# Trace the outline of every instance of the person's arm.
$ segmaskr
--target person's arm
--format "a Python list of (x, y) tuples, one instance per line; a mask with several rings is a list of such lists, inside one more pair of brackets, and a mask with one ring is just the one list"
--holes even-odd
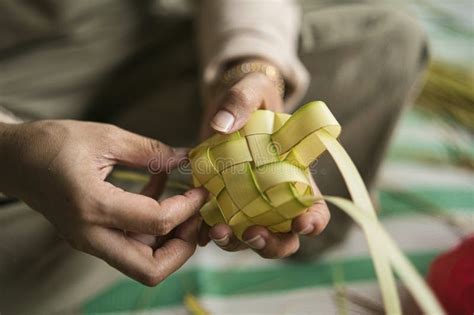
[(202, 0), (198, 16), (198, 41), (200, 52), (204, 89), (207, 90), (218, 81), (221, 80), (221, 75), (230, 62), (256, 57), (275, 65), (281, 73), (286, 83), (285, 104), (288, 110), (298, 103), (305, 94), (309, 80), (309, 75), (299, 59), (297, 53), (301, 16), (300, 8), (296, 1), (288, 0)]
[[(307, 73), (297, 57), (297, 42), (299, 31), (300, 12), (295, 2), (288, 0), (202, 0), (198, 17), (199, 31), (199, 43), (203, 73), (204, 117), (200, 137), (206, 137), (213, 132), (231, 133), (244, 126), (252, 112), (260, 108), (276, 111), (291, 110), (303, 96), (306, 90), (309, 78)], [(299, 235), (316, 236), (326, 227), (330, 216), (327, 206), (324, 202), (317, 202), (308, 211), (293, 221), (291, 232), (276, 234), (261, 226), (250, 227), (243, 234), (244, 244), (237, 239), (228, 225), (220, 224), (210, 228), (206, 226), (201, 228), (200, 244), (204, 245), (210, 237), (219, 246), (225, 250), (232, 251), (250, 247), (263, 257), (274, 258), (289, 256), (299, 248)]]

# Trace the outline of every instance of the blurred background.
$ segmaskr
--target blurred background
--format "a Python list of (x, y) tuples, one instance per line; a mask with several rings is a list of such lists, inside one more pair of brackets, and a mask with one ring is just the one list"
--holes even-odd
[[(431, 262), (438, 254), (455, 245), (462, 237), (474, 231), (474, 89), (473, 2), (469, 0), (444, 1), (440, 0), (392, 1), (392, 5), (416, 14), (429, 34), (431, 50), (431, 60), (424, 89), (412, 108), (403, 115), (382, 170), (378, 185), (381, 208), (380, 218), (385, 226), (420, 272), (425, 274)], [(125, 278), (81, 306), (81, 311), (85, 313), (117, 312), (134, 313), (159, 311), (160, 314), (188, 314), (194, 303), (213, 314), (335, 314), (383, 314), (383, 308), (365, 240), (360, 230), (354, 227), (346, 241), (316, 262), (307, 263), (263, 260), (251, 252), (223, 253), (214, 245), (199, 249), (191, 262), (156, 288), (148, 288)], [(304, 1), (306, 7), (311, 7), (312, 1)], [(408, 302), (407, 293), (401, 295)]]
[[(377, 191), (382, 223), (421, 274), (426, 274), (432, 261), (441, 253), (456, 245), (463, 237), (474, 232), (474, 2), (470, 0), (388, 0), (388, 4), (417, 16), (428, 34), (431, 56), (423, 90), (410, 109), (404, 112), (378, 178)], [(112, 110), (119, 113), (112, 119), (126, 129), (141, 118), (150, 129), (134, 129), (139, 133), (154, 137), (153, 130), (161, 127), (156, 122), (157, 101), (142, 104), (141, 90), (159, 90), (165, 98), (179, 104), (191, 99), (198, 101), (199, 94), (196, 82), (197, 58), (187, 34), (192, 26), (190, 22), (181, 27), (171, 23), (168, 28), (156, 22), (156, 29), (163, 28), (160, 34), (145, 31), (148, 40), (158, 38), (166, 47), (157, 46), (147, 55), (133, 55), (132, 61), (138, 65), (135, 72), (113, 85), (115, 98), (109, 99), (94, 91), (99, 85), (94, 73), (107, 72), (124, 55), (131, 53), (132, 47), (121, 47), (124, 54), (103, 54), (104, 47), (120, 42), (119, 31), (130, 28), (128, 17), (144, 12), (130, 12), (127, 7), (104, 7), (108, 1), (98, 2), (104, 13), (105, 21), (94, 20), (91, 2), (72, 2), (72, 9), (80, 8), (78, 17), (66, 15), (65, 20), (78, 27), (69, 39), (57, 26), (31, 17), (32, 22), (17, 29), (0, 28), (0, 48), (16, 41), (22, 42), (22, 31), (32, 36), (23, 39), (34, 48), (42, 34), (54, 34), (48, 40), (65, 43), (65, 49), (51, 50), (53, 58), (40, 53), (34, 55), (40, 62), (32, 66), (28, 55), (17, 56), (7, 49), (4, 57), (12, 56), (23, 71), (0, 64), (1, 105), (16, 105), (20, 118), (33, 119), (65, 117), (67, 102), (74, 111), (71, 117), (87, 114), (93, 119), (106, 121)], [(360, 229), (353, 227), (345, 241), (330, 250), (317, 260), (302, 262), (291, 259), (277, 260), (262, 259), (252, 251), (233, 253), (224, 252), (212, 243), (198, 251), (186, 265), (155, 288), (146, 287), (124, 276), (77, 307), (78, 313), (87, 314), (107, 313), (212, 314), (383, 314), (383, 307), (365, 238)], [(158, 109), (173, 122), (165, 132), (186, 135), (190, 128), (197, 128), (199, 113), (198, 105), (190, 112), (188, 124), (177, 106)], [(147, 175), (119, 169), (112, 174), (111, 180), (131, 190), (139, 189), (147, 180)], [(305, 17), (320, 6), (337, 0), (300, 0), (304, 7), (302, 44), (316, 45), (305, 41), (304, 33)], [(76, 54), (96, 56), (95, 62), (85, 62), (73, 69), (67, 65), (76, 62), (69, 57)], [(173, 7), (177, 17), (186, 15), (179, 9), (186, 0), (164, 0), (155, 2)], [(111, 105), (112, 109), (92, 106), (86, 110), (78, 105), (90, 98)], [(123, 105), (132, 100), (143, 105), (137, 115), (129, 113)], [(97, 287), (76, 273), (74, 279), (96, 292)], [(412, 305), (409, 295), (400, 287), (403, 304), (408, 307)], [(46, 7), (44, 15), (54, 21), (56, 11)], [(151, 74), (145, 84), (136, 79), (139, 74)], [(119, 77), (127, 68), (110, 73), (112, 78)], [(36, 79), (45, 75), (42, 66), (50, 70), (45, 81)], [(178, 79), (184, 82), (182, 91), (175, 85)], [(112, 9), (123, 19), (117, 24)], [(69, 276), (58, 273), (60, 280)], [(125, 31), (121, 36), (133, 37)], [(28, 45), (18, 47), (28, 50)]]

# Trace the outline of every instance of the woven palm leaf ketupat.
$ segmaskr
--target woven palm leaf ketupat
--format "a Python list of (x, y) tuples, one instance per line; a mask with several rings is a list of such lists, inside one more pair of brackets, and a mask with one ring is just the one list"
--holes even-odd
[[(393, 267), (426, 314), (443, 314), (442, 308), (423, 280), (380, 224), (377, 218), (366, 188), (352, 161), (337, 140), (342, 129), (324, 102), (317, 101), (306, 104), (292, 115), (263, 110), (256, 111), (242, 129), (229, 135), (216, 134), (192, 150), (189, 154), (195, 187), (204, 186), (211, 194), (211, 199), (201, 208), (201, 216), (210, 227), (222, 222), (228, 224), (239, 239), (247, 228), (254, 225), (264, 226), (275, 232), (287, 232), (291, 230), (291, 224), (293, 219), (306, 211), (314, 202), (323, 198), (332, 203), (352, 217), (361, 227), (365, 233), (379, 283), (385, 308), (387, 314), (401, 314), (401, 308), (392, 269)], [(311, 183), (309, 165), (314, 161), (326, 150), (330, 153), (337, 165), (347, 185), (352, 201), (337, 197), (315, 195)]]
[[(263, 225), (275, 232), (290, 232), (292, 219), (301, 214), (319, 197), (314, 195), (311, 185), (308, 167), (325, 149), (316, 131), (327, 132), (334, 138), (340, 134), (339, 125), (324, 103), (313, 103), (291, 116), (286, 114), (263, 110), (254, 113), (244, 128), (230, 135), (216, 135), (193, 150), (190, 154), (195, 185), (203, 186), (212, 193), (213, 199), (200, 211), (204, 219), (211, 226), (221, 222), (229, 224), (239, 239), (245, 229), (253, 225)], [(286, 137), (290, 133), (293, 137)]]

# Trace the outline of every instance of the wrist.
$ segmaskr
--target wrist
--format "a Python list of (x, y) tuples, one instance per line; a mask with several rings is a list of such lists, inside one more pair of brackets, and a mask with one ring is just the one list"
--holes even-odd
[(285, 82), (279, 69), (275, 65), (268, 61), (260, 58), (248, 58), (246, 59), (241, 59), (228, 63), (221, 74), (219, 82), (216, 83), (224, 88), (228, 88), (246, 76), (253, 73), (261, 73), (274, 85), (283, 100), (285, 93)]
[[(12, 131), (16, 125), (8, 123), (0, 122), (0, 162), (6, 162), (5, 161), (7, 155), (9, 144), (11, 140), (12, 136)], [(0, 166), (3, 165), (3, 163), (1, 163)]]
[(16, 159), (12, 156), (11, 147), (11, 143), (14, 137), (13, 134), (13, 130), (17, 125), (13, 124), (0, 122), (0, 192), (8, 194), (11, 194), (12, 183), (11, 180), (12, 168), (11, 161)]

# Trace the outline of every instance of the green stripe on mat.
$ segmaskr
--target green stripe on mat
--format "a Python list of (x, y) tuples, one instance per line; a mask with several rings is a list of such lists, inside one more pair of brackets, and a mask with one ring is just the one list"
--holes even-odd
[(471, 152), (446, 145), (438, 144), (431, 145), (424, 143), (413, 143), (403, 147), (399, 146), (395, 146), (390, 149), (387, 155), (387, 161), (393, 162), (400, 161), (415, 161), (429, 164), (440, 165), (457, 165), (461, 166), (463, 165), (462, 161), (472, 160), (474, 158), (474, 154)]
[[(394, 138), (388, 150), (388, 161), (397, 161), (401, 160), (410, 161), (416, 160), (430, 162), (445, 162), (449, 164), (459, 162), (459, 158), (466, 159), (474, 159), (474, 141), (467, 137), (463, 137), (464, 133), (459, 133), (456, 142), (452, 141), (453, 132), (440, 117), (419, 108), (415, 107), (403, 115)], [(427, 129), (432, 128), (440, 131), (433, 135)], [(449, 133), (451, 137), (446, 136)]]
[[(333, 270), (335, 266), (342, 269), (345, 276), (344, 281), (348, 283), (362, 281), (375, 281), (375, 276), (370, 257), (363, 257), (344, 260), (339, 262), (293, 263), (283, 263), (276, 266), (272, 265), (267, 268), (236, 268), (232, 270), (215, 270), (203, 267), (198, 267), (182, 271), (173, 275), (156, 288), (149, 288), (130, 280), (123, 280), (85, 304), (82, 310), (84, 314), (106, 312), (124, 312), (152, 308), (156, 309), (181, 305), (185, 293), (192, 293), (196, 295), (207, 295), (228, 297), (239, 294), (265, 294), (309, 287), (327, 287), (333, 285)], [(409, 255), (410, 259), (421, 273), (425, 274), (429, 264), (438, 252), (432, 252), (418, 253)]]
[(454, 214), (459, 210), (465, 212), (474, 213), (474, 189), (469, 187), (463, 188), (455, 188), (443, 187), (441, 188), (412, 188), (408, 191), (388, 190), (388, 189), (380, 191), (380, 201), (382, 210), (379, 216), (384, 217), (403, 215), (411, 213), (426, 213), (435, 212), (450, 213)]

